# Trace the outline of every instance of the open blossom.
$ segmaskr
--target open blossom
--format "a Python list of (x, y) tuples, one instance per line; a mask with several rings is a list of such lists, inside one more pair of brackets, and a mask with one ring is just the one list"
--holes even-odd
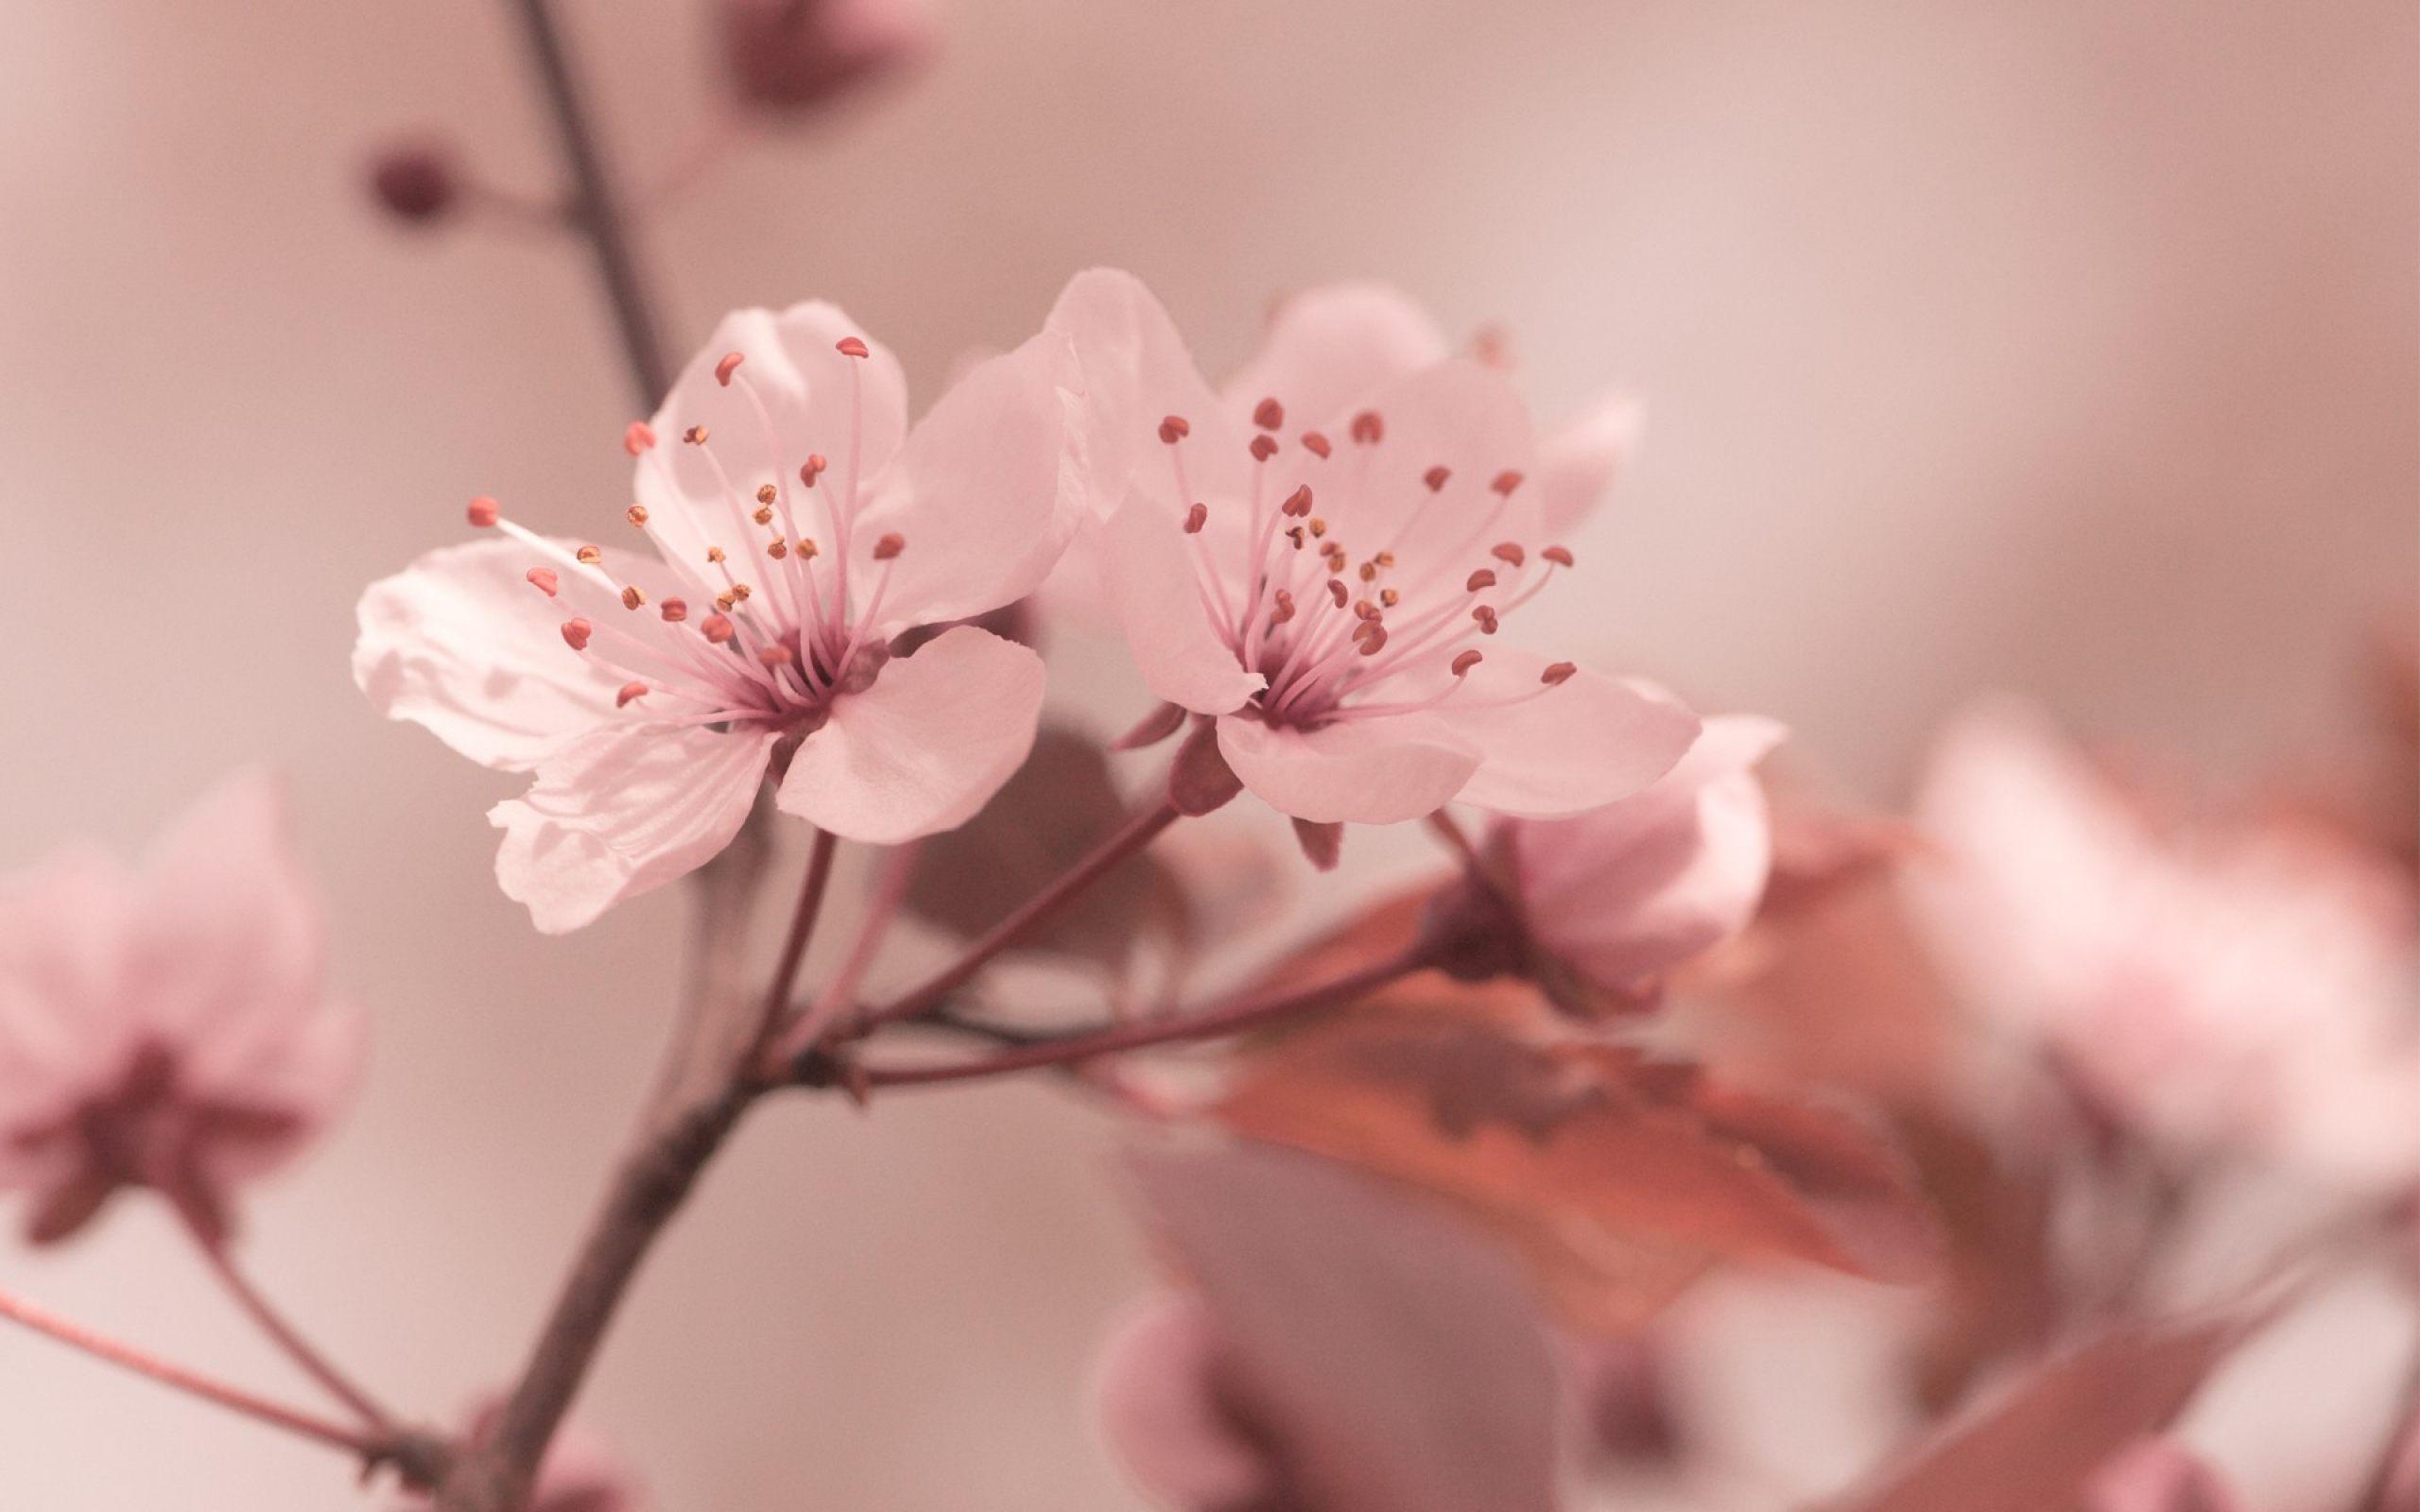
[(1766, 795), (1754, 767), (1786, 734), (1780, 725), (1755, 715), (1709, 717), (1699, 739), (1674, 768), (1640, 793), (1567, 819), (1499, 819), (1486, 840), (1487, 854), (1513, 898), (1530, 946), (1599, 989), (1635, 995), (1662, 974), (1738, 932), (1754, 913), (1772, 866), (1772, 837)]
[(1547, 488), (1527, 412), (1505, 376), (1469, 359), (1425, 360), (1426, 336), (1397, 302), (1359, 289), (1289, 302), (1261, 352), (1222, 397), (1201, 377), (1163, 308), (1129, 275), (1098, 269), (1070, 283), (1049, 322), (1071, 338), (1083, 369), (1102, 581), (1148, 686), (1162, 699), (1217, 720), (1218, 747), (1243, 784), (1280, 811), (1309, 823), (1405, 821), (1456, 799), (1524, 816), (1573, 814), (1635, 792), (1669, 769), (1697, 735), (1696, 717), (1660, 694), (1510, 644), (1522, 609), (1575, 561), (1549, 530), (1549, 496), (1590, 494), (1584, 481)]
[(63, 1239), (85, 1225), (122, 1188), (156, 1189), (208, 1240), (224, 1237), (234, 1189), (293, 1159), (336, 1109), (355, 1080), (364, 1035), (361, 1016), (329, 999), (323, 980), (323, 921), (285, 838), (282, 799), (269, 778), (252, 773), (230, 781), (192, 809), (134, 869), (95, 849), (76, 848), (0, 883), (0, 1184), (28, 1194), (27, 1232), (37, 1244)]
[(2420, 1082), (2420, 965), (2408, 882), (2342, 841), (2277, 825), (2213, 827), (2172, 836), (2158, 832), (2031, 710), (1994, 703), (1973, 711), (1951, 727), (1935, 752), (1918, 806), (1918, 821), (1947, 854), (1921, 879), (1918, 901), (1943, 960), (1987, 1012), (2062, 1057), (2109, 1113), (2188, 1148), (2233, 1145), (2357, 1181), (2407, 1179), (2420, 1165), (2411, 1105)]
[(475, 499), (470, 517), (493, 538), (435, 551), (363, 596), (355, 679), (383, 713), (421, 723), (466, 757), (537, 779), (525, 798), (496, 805), (499, 882), (548, 933), (580, 927), (615, 902), (695, 869), (735, 835), (769, 773), (780, 809), (849, 839), (891, 845), (964, 823), (1007, 779), (1031, 747), (1044, 675), (1031, 650), (961, 624), (893, 656), (897, 636), (978, 615), (1024, 595), (1047, 573), (1081, 508), (1076, 370), (1065, 339), (1047, 333), (971, 370), (910, 432), (900, 366), (835, 308), (821, 302), (729, 315), (649, 422), (629, 427), (635, 500), (623, 524), (654, 549), (646, 553), (540, 536)]

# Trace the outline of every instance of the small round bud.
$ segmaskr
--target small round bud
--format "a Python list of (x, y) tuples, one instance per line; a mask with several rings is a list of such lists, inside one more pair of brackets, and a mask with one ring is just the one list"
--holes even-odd
[(453, 149), (441, 144), (424, 142), (393, 146), (374, 156), (370, 168), (370, 186), (382, 207), (396, 219), (410, 224), (428, 224), (441, 218), (458, 203), (462, 186)]

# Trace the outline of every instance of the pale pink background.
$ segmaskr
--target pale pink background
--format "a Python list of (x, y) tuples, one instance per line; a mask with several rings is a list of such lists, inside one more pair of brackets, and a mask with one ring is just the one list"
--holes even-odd
[[(2360, 627), (2412, 614), (2420, 441), (2420, 124), (2411, 4), (1851, 3), (961, 0), (942, 60), (914, 85), (745, 157), (654, 237), (684, 344), (728, 304), (831, 295), (900, 350), (927, 395), (961, 345), (1019, 338), (1074, 267), (1121, 263), (1157, 285), (1214, 362), (1236, 357), (1271, 295), (1340, 274), (1392, 278), (1460, 327), (1507, 322), (1549, 410), (1616, 379), (1651, 398), (1651, 441), (1619, 507), (1580, 541), (1585, 577), (1545, 603), (1572, 647), (1791, 721), (1812, 761), (1878, 797), (1902, 781), (1927, 724), (1979, 681), (2030, 684), (2087, 727), (2169, 741), (2230, 767), (2332, 727)], [(674, 963), (668, 895), (568, 940), (539, 940), (488, 879), (494, 779), (363, 708), (345, 668), (359, 586), (458, 532), (461, 498), (493, 490), (540, 524), (584, 531), (619, 509), (628, 398), (581, 266), (542, 240), (397, 233), (367, 214), (354, 181), (362, 145), (419, 122), (449, 122), (499, 179), (538, 184), (552, 162), (499, 4), (15, 0), (0, 73), (0, 862), (84, 830), (130, 844), (222, 770), (266, 757), (293, 774), (306, 850), (327, 877), (342, 978), (377, 1014), (374, 1080), (329, 1150), (258, 1203), (251, 1251), (267, 1280), (394, 1398), (449, 1412), (516, 1359), (646, 1074)], [(1089, 1346), (1143, 1272), (1090, 1113), (1029, 1086), (890, 1104), (874, 1119), (795, 1105), (752, 1125), (651, 1270), (586, 1402), (679, 1508), (1067, 1509), (1130, 1506), (1078, 1414)], [(30, 1341), (0, 1335), (0, 1503), (228, 1512), (346, 1505), (342, 1466)], [(96, 1322), (286, 1388), (151, 1213), (129, 1210), (67, 1255), (0, 1251), (0, 1280)], [(567, 0), (581, 54), (633, 160), (667, 161), (702, 112), (701, 5)], [(1062, 678), (1061, 696), (1114, 714), (1130, 690), (1107, 676)]]

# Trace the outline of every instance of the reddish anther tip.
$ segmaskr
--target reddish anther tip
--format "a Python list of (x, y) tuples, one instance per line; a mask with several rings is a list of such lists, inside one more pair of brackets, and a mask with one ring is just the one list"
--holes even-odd
[(656, 435), (650, 426), (642, 421), (631, 421), (626, 429), (623, 442), (626, 452), (635, 457), (657, 444)]
[(851, 335), (842, 338), (836, 343), (836, 350), (842, 355), (854, 358), (866, 358), (870, 356), (870, 350), (866, 342), (858, 336)]
[(549, 597), (557, 596), (560, 585), (558, 574), (552, 569), (541, 566), (529, 569), (525, 575), (526, 580)]
[(1550, 545), (1542, 549), (1540, 554), (1543, 558), (1557, 565), (1567, 568), (1572, 567), (1575, 559), (1572, 553), (1566, 548), (1561, 545)]
[(1284, 410), (1282, 404), (1272, 396), (1260, 401), (1253, 410), (1253, 419), (1255, 424), (1264, 430), (1272, 431), (1280, 429), (1284, 422)]
[(1301, 444), (1308, 451), (1321, 459), (1327, 459), (1332, 454), (1331, 444), (1323, 435), (1316, 431), (1305, 433), (1301, 438)]
[(1473, 619), (1479, 625), (1482, 633), (1492, 635), (1497, 631), (1499, 620), (1496, 610), (1490, 606), (1482, 605), (1475, 608), (1472, 614)]
[(620, 597), (626, 610), (636, 610), (648, 601), (645, 593), (634, 585), (623, 588)]
[(1265, 462), (1274, 455), (1278, 449), (1278, 444), (1273, 438), (1266, 434), (1253, 436), (1249, 450), (1254, 460)]
[(1506, 541), (1493, 547), (1491, 553), (1495, 558), (1516, 567), (1521, 566), (1526, 558), (1525, 551), (1517, 542)]
[(562, 638), (575, 650), (584, 650), (589, 644), (593, 629), (591, 623), (584, 618), (574, 618), (564, 623), (561, 627)]
[(873, 558), (877, 561), (888, 561), (899, 557), (904, 550), (906, 542), (903, 536), (897, 533), (887, 533), (877, 541), (873, 550)]
[(1340, 609), (1345, 608), (1350, 601), (1349, 590), (1342, 580), (1331, 578), (1327, 585), (1330, 595), (1336, 607)]
[(1482, 662), (1484, 656), (1478, 649), (1467, 649), (1458, 654), (1451, 662), (1450, 668), (1453, 675), (1458, 678), (1466, 676), (1471, 669)]
[(1540, 679), (1542, 683), (1550, 686), (1558, 685), (1569, 679), (1577, 671), (1576, 663), (1563, 662), (1551, 664), (1543, 670)]
[(1312, 491), (1307, 485), (1301, 485), (1288, 497), (1282, 507), (1282, 512), (1294, 518), (1305, 518), (1310, 515), (1314, 503)]
[(810, 488), (814, 487), (818, 478), (828, 467), (827, 459), (819, 454), (810, 454), (801, 468), (799, 475), (803, 484)]
[(1365, 410), (1356, 414), (1351, 421), (1349, 434), (1355, 442), (1360, 444), (1375, 444), (1383, 439), (1385, 427), (1382, 416), (1374, 410)]
[(1490, 569), (1481, 568), (1474, 571), (1466, 579), (1465, 587), (1467, 592), (1476, 593), (1495, 585), (1497, 581), (1496, 575)]
[(474, 527), (486, 528), (494, 526), (500, 519), (500, 507), (496, 500), (487, 495), (472, 498), (466, 509), (466, 519)]
[(630, 703), (645, 696), (650, 691), (647, 683), (637, 680), (633, 680), (625, 684), (616, 692), (616, 708), (626, 707)]
[(688, 613), (688, 607), (684, 599), (678, 597), (668, 597), (661, 602), (660, 612), (663, 620), (669, 623), (680, 623), (685, 621)]
[(1450, 478), (1451, 470), (1442, 465), (1431, 467), (1424, 475), (1423, 481), (1432, 493), (1441, 491)]
[(1374, 622), (1367, 622), (1362, 632), (1357, 632), (1357, 638), (1361, 641), (1359, 655), (1366, 658), (1376, 655), (1387, 643), (1390, 634), (1383, 627)]
[(1291, 620), (1296, 614), (1296, 604), (1292, 595), (1288, 590), (1276, 590), (1273, 595), (1275, 608), (1268, 617), (1268, 623), (1271, 625), (1283, 624)]
[(1172, 445), (1188, 436), (1190, 431), (1189, 423), (1181, 416), (1169, 415), (1163, 419), (1158, 427), (1158, 438), (1164, 443)]
[(763, 647), (757, 654), (759, 662), (770, 670), (795, 662), (795, 655), (786, 644), (776, 643)]
[(683, 439), (689, 444), (701, 446), (708, 440), (710, 434), (708, 428), (702, 425), (693, 425), (683, 432)]
[(1508, 496), (1520, 487), (1525, 475), (1516, 470), (1507, 470), (1498, 473), (1491, 482), (1490, 488), (1500, 495)]
[(701, 622), (700, 632), (710, 643), (720, 644), (732, 641), (735, 633), (732, 621), (723, 613), (715, 613), (708, 616)]
[(1190, 506), (1184, 520), (1184, 528), (1187, 534), (1199, 534), (1203, 527), (1208, 514), (1206, 504), (1196, 502)]
[(626, 517), (631, 525), (644, 528), (649, 518), (649, 513), (644, 505), (633, 503), (626, 511)]
[(728, 352), (718, 360), (714, 370), (717, 384), (728, 387), (734, 374), (745, 360), (743, 353), (736, 352)]

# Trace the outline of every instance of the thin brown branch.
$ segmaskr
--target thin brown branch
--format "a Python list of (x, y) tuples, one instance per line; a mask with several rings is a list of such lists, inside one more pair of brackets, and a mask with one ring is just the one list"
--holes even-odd
[(187, 1222), (186, 1228), (204, 1263), (230, 1296), (273, 1343), (311, 1378), (376, 1434), (389, 1436), (395, 1432), (396, 1418), (311, 1343), (274, 1305), (234, 1261), (224, 1241)]

